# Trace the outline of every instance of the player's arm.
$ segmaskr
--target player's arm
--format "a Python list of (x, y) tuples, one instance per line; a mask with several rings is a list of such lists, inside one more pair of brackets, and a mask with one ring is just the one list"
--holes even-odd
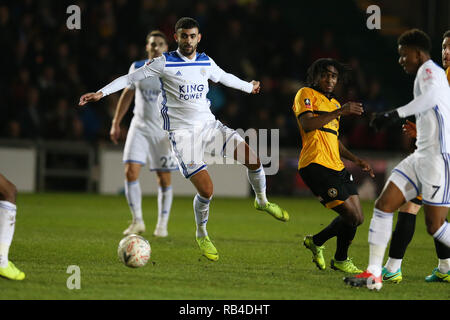
[(132, 102), (136, 90), (129, 88), (125, 88), (122, 93), (117, 104), (110, 131), (110, 138), (116, 145), (120, 136), (120, 124), (123, 118), (127, 112)]
[(108, 95), (121, 90), (135, 82), (137, 82), (149, 77), (154, 76), (159, 76), (162, 72), (164, 68), (165, 62), (165, 57), (161, 56), (152, 60), (140, 68), (133, 72), (118, 78), (113, 81), (98, 91), (94, 93), (89, 93), (85, 94), (80, 98), (79, 105), (83, 106), (90, 102), (95, 102)]
[(249, 93), (256, 94), (260, 92), (260, 82), (253, 80), (249, 82), (242, 80), (234, 75), (226, 72), (222, 69), (210, 58), (212, 67), (211, 72), (209, 79), (216, 83), (219, 82), (224, 85), (228, 87), (243, 91)]
[(363, 171), (368, 172), (371, 177), (374, 178), (375, 176), (371, 167), (370, 164), (363, 160), (359, 158), (352, 153), (343, 145), (341, 141), (339, 141), (339, 150), (341, 157), (351, 161), (361, 168)]
[(309, 132), (320, 128), (337, 118), (341, 116), (350, 115), (361, 115), (363, 112), (362, 104), (355, 102), (349, 102), (340, 108), (335, 110), (331, 112), (325, 113), (315, 116), (312, 111), (306, 111), (299, 115), (300, 124), (305, 132)]

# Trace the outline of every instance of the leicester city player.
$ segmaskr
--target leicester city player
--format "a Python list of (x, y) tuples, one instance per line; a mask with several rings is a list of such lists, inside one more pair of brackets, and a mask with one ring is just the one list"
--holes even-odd
[[(142, 196), (139, 175), (142, 167), (149, 159), (150, 165), (150, 170), (156, 172), (158, 183), (158, 220), (153, 235), (165, 238), (168, 234), (168, 224), (173, 196), (171, 181), (171, 170), (177, 170), (176, 160), (172, 152), (166, 131), (162, 130), (162, 123), (157, 102), (158, 97), (161, 91), (161, 85), (158, 77), (150, 77), (143, 80), (129, 84), (123, 91), (117, 105), (110, 132), (111, 140), (116, 144), (120, 135), (120, 124), (131, 104), (133, 97), (135, 97), (134, 115), (128, 132), (123, 155), (123, 160), (125, 164), (125, 193), (133, 219), (129, 227), (124, 231), (125, 235), (144, 232), (145, 228), (142, 211)], [(167, 38), (162, 32), (155, 30), (148, 34), (146, 48), (148, 59), (134, 62), (129, 69), (130, 74), (150, 60), (161, 55), (168, 50)]]
[[(97, 101), (103, 97), (120, 90), (137, 81), (156, 76), (160, 78), (161, 90), (159, 101), (164, 130), (168, 131), (172, 148), (176, 156), (181, 173), (192, 182), (197, 191), (193, 204), (197, 227), (196, 239), (203, 255), (212, 261), (217, 261), (219, 257), (218, 251), (210, 240), (206, 227), (209, 216), (209, 208), (213, 193), (213, 185), (204, 160), (204, 153), (218, 152), (225, 157), (233, 158), (246, 166), (248, 179), (255, 193), (255, 208), (268, 213), (280, 221), (289, 221), (289, 214), (277, 205), (268, 201), (266, 195), (266, 179), (263, 167), (256, 154), (236, 131), (225, 126), (215, 118), (210, 109), (210, 102), (207, 97), (209, 80), (249, 93), (256, 94), (260, 92), (260, 83), (256, 81), (246, 82), (223, 70), (206, 54), (197, 52), (197, 47), (201, 39), (198, 22), (194, 19), (185, 17), (176, 22), (174, 37), (178, 45), (178, 49), (151, 60), (134, 72), (118, 78), (97, 92), (83, 95), (80, 99), (79, 105), (83, 106), (87, 103)], [(210, 148), (218, 145), (219, 140), (221, 146), (220, 150)]]

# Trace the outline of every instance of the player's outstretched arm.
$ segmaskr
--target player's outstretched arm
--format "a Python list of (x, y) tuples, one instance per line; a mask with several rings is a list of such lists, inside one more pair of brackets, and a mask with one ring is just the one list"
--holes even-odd
[(121, 130), (120, 128), (120, 124), (124, 116), (128, 110), (132, 102), (134, 96), (135, 90), (129, 88), (125, 88), (122, 93), (119, 99), (112, 122), (110, 132), (110, 138), (113, 143), (117, 145)]
[(340, 108), (335, 110), (335, 111), (322, 114), (318, 115), (319, 116), (314, 116), (312, 112), (307, 112), (300, 116), (299, 120), (302, 127), (305, 132), (316, 130), (320, 128), (342, 115), (361, 115), (363, 112), (362, 104), (355, 102), (349, 102)]
[(341, 156), (346, 159), (350, 160), (362, 169), (362, 171), (367, 172), (373, 179), (375, 176), (373, 170), (368, 162), (359, 158), (352, 153), (339, 141), (339, 151)]
[(98, 101), (103, 97), (103, 93), (101, 92), (98, 92), (94, 93), (89, 93), (85, 94), (80, 97), (79, 106), (83, 106), (90, 102), (94, 102)]

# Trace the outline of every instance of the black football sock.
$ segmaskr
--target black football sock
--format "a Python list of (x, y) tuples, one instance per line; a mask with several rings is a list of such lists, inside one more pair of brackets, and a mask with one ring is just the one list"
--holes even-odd
[(343, 261), (347, 259), (348, 255), (348, 249), (352, 242), (355, 236), (357, 228), (358, 227), (350, 225), (343, 223), (342, 224), (337, 236), (336, 250), (335, 255), (334, 257), (336, 261)]
[(315, 235), (313, 237), (313, 241), (315, 245), (320, 246), (321, 246), (327, 241), (333, 237), (337, 236), (338, 233), (341, 226), (343, 222), (341, 217), (339, 216), (333, 220), (328, 226), (321, 231)]
[(389, 252), (389, 257), (397, 259), (403, 259), (406, 250), (414, 234), (416, 221), (416, 215), (405, 212), (399, 212), (397, 221), (395, 229), (392, 235)]

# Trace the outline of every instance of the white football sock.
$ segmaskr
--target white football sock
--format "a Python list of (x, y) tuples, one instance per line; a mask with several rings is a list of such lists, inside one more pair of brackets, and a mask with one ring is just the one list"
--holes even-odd
[(159, 186), (158, 191), (158, 217), (157, 226), (165, 228), (167, 228), (168, 220), (169, 219), (173, 196), (172, 186), (169, 186), (164, 188)]
[(389, 257), (385, 265), (385, 268), (391, 273), (395, 272), (400, 268), (402, 263), (402, 259), (397, 259)]
[(439, 271), (442, 273), (447, 274), (450, 270), (450, 258), (446, 258), (448, 259), (439, 259), (438, 266)]
[(268, 201), (266, 195), (266, 178), (263, 166), (261, 165), (259, 169), (255, 170), (253, 170), (247, 169), (247, 174), (249, 182), (251, 185), (255, 193), (256, 199), (259, 205), (261, 206), (265, 206)]
[(382, 263), (386, 249), (392, 233), (393, 213), (387, 213), (375, 208), (373, 214), (369, 228), (369, 234), (368, 238), (369, 244), (369, 262), (368, 271), (377, 277), (381, 275)]
[(443, 225), (437, 230), (435, 234), (433, 234), (433, 238), (434, 238), (444, 244), (448, 247), (450, 247), (450, 226), (448, 222), (446, 221), (444, 221)]
[(131, 213), (132, 213), (133, 221), (138, 222), (143, 222), (142, 209), (141, 207), (142, 203), (142, 194), (140, 185), (139, 180), (134, 180), (136, 181), (129, 182), (125, 180), (125, 194)]
[(196, 230), (196, 237), (203, 237), (208, 235), (208, 233), (206, 227), (208, 221), (209, 215), (209, 206), (211, 198), (210, 199), (206, 198), (203, 197), (198, 194), (194, 197), (194, 201), (193, 203), (196, 225), (197, 229)]
[(0, 267), (4, 267), (8, 266), (8, 259), (9, 249), (13, 238), (15, 227), (16, 205), (7, 201), (0, 201)]

